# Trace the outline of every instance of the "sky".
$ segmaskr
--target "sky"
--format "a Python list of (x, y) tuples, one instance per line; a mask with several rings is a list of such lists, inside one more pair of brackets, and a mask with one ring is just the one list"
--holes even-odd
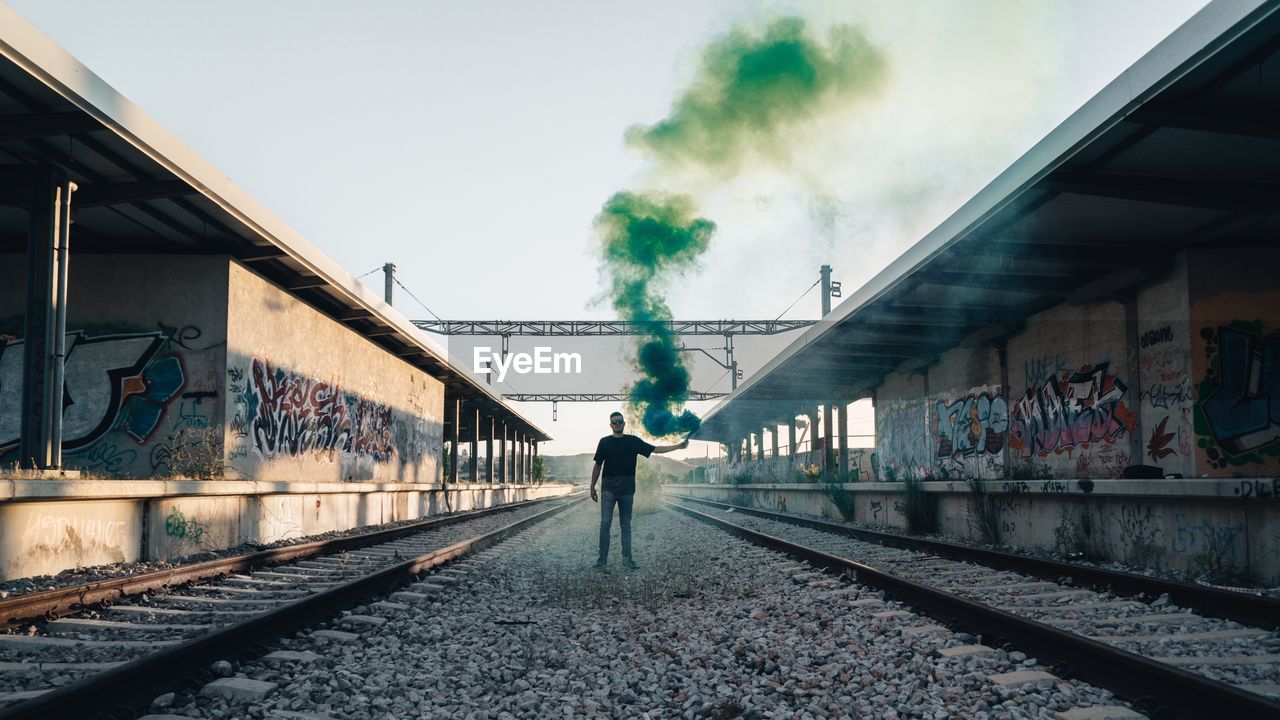
[[(909, 0), (781, 2), (722, 0), (475, 2), (290, 0), (6, 0), (15, 9), (355, 276), (392, 262), (413, 299), (401, 291), (395, 305), (414, 319), (609, 319), (592, 223), (607, 198), (623, 189), (693, 192), (718, 229), (696, 270), (667, 286), (670, 307), (680, 319), (773, 319), (799, 297), (786, 319), (817, 319), (820, 299), (809, 288), (826, 262), (849, 294), (916, 242), (1078, 107), (1205, 4), (1202, 0)], [(799, 16), (817, 37), (853, 25), (884, 58), (885, 74), (869, 97), (796, 126), (785, 138), (785, 163), (754, 157), (731, 175), (667, 168), (625, 142), (627, 129), (660, 122), (684, 90), (697, 81), (705, 48), (735, 30), (752, 34), (783, 16)], [(545, 455), (589, 452), (603, 433), (614, 405), (560, 403), (553, 421), (549, 404), (521, 403), (519, 410), (558, 439), (540, 449)], [(582, 353), (589, 370), (581, 378), (552, 378), (581, 392), (616, 392), (629, 381), (629, 346), (614, 342), (516, 339), (513, 351), (544, 345)], [(748, 377), (791, 339), (738, 339), (738, 359)], [(708, 359), (693, 362), (693, 389), (726, 391), (730, 380)], [(511, 376), (499, 392), (548, 392), (546, 377)], [(439, 338), (468, 365), (475, 339)], [(870, 408), (856, 405), (852, 433), (870, 433)], [(715, 446), (697, 442), (674, 457), (716, 455)], [(380, 292), (380, 272), (363, 279)], [(715, 338), (689, 345), (715, 348)], [(690, 404), (700, 414), (715, 403)]]

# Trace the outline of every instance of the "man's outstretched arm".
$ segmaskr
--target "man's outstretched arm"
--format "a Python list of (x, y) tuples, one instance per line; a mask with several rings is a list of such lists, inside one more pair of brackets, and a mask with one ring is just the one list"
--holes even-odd
[(602, 461), (595, 461), (592, 471), (590, 486), (590, 496), (593, 501), (598, 501), (598, 496), (596, 486), (602, 467)]
[(656, 446), (653, 451), (655, 453), (666, 453), (685, 448), (689, 445), (687, 439), (680, 443), (671, 445), (661, 446)]

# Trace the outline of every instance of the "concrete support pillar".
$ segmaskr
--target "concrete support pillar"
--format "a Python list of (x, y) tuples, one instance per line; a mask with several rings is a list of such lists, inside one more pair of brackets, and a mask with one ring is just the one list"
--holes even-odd
[(525, 452), (524, 441), (525, 437), (524, 433), (517, 433), (517, 483), (521, 484), (525, 484)]
[(809, 438), (808, 461), (809, 464), (821, 463), (821, 458), (816, 452), (816, 448), (818, 444), (819, 423), (820, 413), (816, 411), (812, 411), (806, 414), (809, 423), (808, 440)]
[(493, 485), (495, 478), (494, 448), (495, 426), (495, 418), (489, 415), (487, 426), (487, 432), (485, 444), (486, 470), (486, 482)]
[(523, 436), (522, 458), (523, 474), (523, 484), (531, 484), (531, 475), (530, 438), (527, 434)]
[(48, 469), (61, 467), (62, 415), (63, 407), (63, 371), (66, 353), (65, 340), (67, 281), (71, 196), (76, 188), (61, 169), (42, 164), (33, 171), (28, 215), (27, 270), (27, 287), (21, 405), (19, 427), (19, 463), (24, 468)]
[(826, 473), (830, 474), (834, 470), (835, 461), (833, 443), (834, 439), (833, 416), (833, 407), (831, 403), (827, 403), (822, 406), (823, 412), (824, 451), (822, 460)]
[(502, 424), (502, 435), (500, 449), (500, 468), (501, 472), (500, 477), (500, 482), (509, 483), (511, 475), (509, 465), (508, 447), (509, 439), (509, 429), (505, 421)]
[(789, 448), (788, 455), (794, 456), (797, 451), (797, 427), (796, 418), (793, 414), (788, 421), (788, 436)]
[[(538, 455), (538, 442), (535, 438), (531, 442), (531, 456), (534, 462), (536, 462)], [(535, 481), (538, 479), (533, 476), (533, 462), (531, 462), (531, 479)]]
[(471, 483), (479, 483), (480, 479), (478, 471), (479, 439), (481, 428), (481, 419), (479, 406), (478, 406), (470, 413), (471, 429), (469, 469), (469, 479)]
[(778, 429), (776, 424), (770, 425), (770, 431), (772, 443), (772, 453), (774, 458), (779, 457), (779, 446)]
[(455, 398), (454, 405), (453, 422), (451, 436), (451, 455), (450, 470), (448, 482), (457, 483), (459, 479), (460, 469), (460, 428), (462, 420), (463, 404), (461, 398)]
[(849, 404), (843, 400), (839, 402), (838, 413), (839, 457), (839, 471), (843, 474), (848, 473), (849, 461), (849, 454), (848, 439), (849, 435), (848, 420)]

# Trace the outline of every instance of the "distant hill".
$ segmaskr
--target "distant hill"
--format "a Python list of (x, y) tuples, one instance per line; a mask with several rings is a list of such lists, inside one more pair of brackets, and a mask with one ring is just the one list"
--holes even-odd
[[(544, 472), (548, 477), (563, 482), (589, 482), (593, 462), (591, 452), (565, 456), (542, 455), (544, 466)], [(694, 466), (662, 455), (655, 454), (647, 458), (639, 458), (637, 470), (644, 473), (640, 466), (647, 464), (649, 470), (682, 478)]]

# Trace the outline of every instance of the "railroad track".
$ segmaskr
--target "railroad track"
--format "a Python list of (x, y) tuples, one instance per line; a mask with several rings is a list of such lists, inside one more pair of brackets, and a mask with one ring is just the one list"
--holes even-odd
[[(913, 548), (899, 536), (885, 536), (894, 546), (868, 541), (860, 531), (836, 524), (694, 499), (712, 511), (697, 511), (688, 504), (667, 501), (672, 507), (737, 534), (881, 589), (947, 623), (962, 625), (985, 637), (1008, 642), (1083, 679), (1109, 689), (1148, 711), (1175, 717), (1280, 717), (1280, 702), (1268, 694), (1280, 695), (1280, 639), (1272, 629), (1280, 619), (1280, 602), (1242, 595), (1237, 620), (1223, 619), (1233, 614), (1232, 604), (1211, 591), (1206, 602), (1213, 615), (1184, 611), (1170, 600), (1173, 583), (1110, 571), (1127, 591), (1165, 596), (1160, 607), (1069, 583), (1071, 576), (1098, 577), (1075, 566), (1014, 556), (991, 558), (989, 550), (962, 557), (971, 548), (943, 543), (926, 543)], [(1017, 562), (1023, 572), (977, 564), (980, 557), (994, 562)], [(1198, 597), (1194, 586), (1176, 588), (1180, 598)], [(1269, 627), (1245, 627), (1260, 620)]]
[[(9, 621), (66, 612), (82, 606), (75, 615), (25, 624), (25, 633), (0, 636), (0, 718), (95, 717), (113, 713), (128, 716), (160, 694), (206, 675), (213, 662), (257, 655), (265, 642), (333, 615), (337, 611), (412, 580), (452, 560), (487, 547), (582, 500), (582, 497), (528, 502), (441, 518), (373, 533), (287, 547), (114, 580), (12, 598), (0, 603), (0, 616)], [(453, 580), (447, 571), (429, 576), (404, 591), (403, 600), (431, 594)], [(348, 615), (344, 623), (374, 622), (361, 615)]]

